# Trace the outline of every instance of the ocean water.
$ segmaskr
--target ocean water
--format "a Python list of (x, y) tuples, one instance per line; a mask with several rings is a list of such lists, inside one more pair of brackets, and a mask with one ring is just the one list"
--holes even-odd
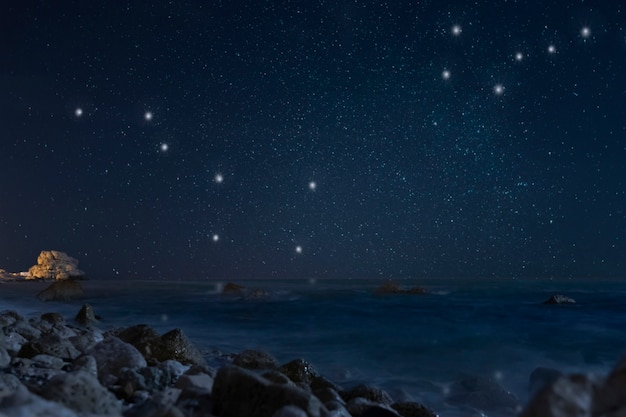
[[(84, 303), (90, 303), (101, 317), (100, 328), (148, 324), (161, 333), (178, 326), (203, 351), (211, 364), (218, 366), (227, 354), (249, 349), (270, 351), (282, 364), (298, 357), (310, 361), (318, 372), (345, 387), (366, 383), (382, 387), (398, 398), (422, 402), (443, 416), (459, 417), (503, 414), (486, 406), (480, 409), (450, 404), (448, 395), (454, 382), (469, 376), (491, 378), (525, 403), (528, 399), (530, 373), (537, 367), (555, 368), (564, 372), (584, 372), (606, 374), (626, 352), (626, 282), (614, 280), (538, 280), (480, 279), (472, 280), (435, 279), (415, 281), (396, 281), (404, 287), (421, 286), (431, 291), (429, 295), (375, 295), (375, 289), (384, 282), (380, 280), (276, 280), (237, 282), (249, 288), (262, 288), (269, 294), (260, 301), (221, 295), (222, 281), (84, 281), (85, 298), (79, 301), (63, 302), (43, 302), (36, 300), (35, 294), (49, 284), (43, 283), (11, 283), (0, 285), (0, 310), (13, 309), (29, 317), (51, 311), (61, 312), (70, 320)], [(543, 301), (557, 293), (568, 295), (578, 302), (574, 305), (543, 305)]]

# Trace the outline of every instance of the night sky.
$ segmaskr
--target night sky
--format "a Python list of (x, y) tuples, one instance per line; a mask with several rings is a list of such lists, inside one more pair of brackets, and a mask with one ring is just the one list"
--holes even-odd
[(42, 249), (63, 250), (77, 259), (90, 278), (162, 279), (514, 277), (626, 277), (626, 5), (621, 1), (409, 1), (405, 0), (217, 1), (26, 1), (2, 2), (0, 22), (0, 267), (12, 271), (27, 270)]

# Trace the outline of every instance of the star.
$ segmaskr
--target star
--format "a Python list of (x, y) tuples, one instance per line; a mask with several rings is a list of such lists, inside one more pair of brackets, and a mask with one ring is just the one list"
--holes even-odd
[(144, 119), (147, 121), (151, 121), (153, 118), (153, 113), (149, 111), (146, 111), (144, 115)]
[(303, 250), (301, 246), (296, 246), (295, 250), (297, 254), (301, 254)]
[(522, 52), (517, 52), (514, 57), (516, 61), (521, 62), (524, 58), (524, 56)]
[(445, 69), (444, 69), (441, 74), (442, 79), (446, 80), (450, 79), (451, 75), (451, 72), (449, 70)]
[(591, 31), (589, 27), (585, 26), (581, 28), (580, 33), (582, 38), (586, 39), (590, 37), (591, 35)]
[(222, 174), (218, 173), (214, 175), (214, 181), (219, 184), (223, 182), (224, 180), (224, 178)]
[(311, 191), (315, 191), (317, 187), (317, 185), (315, 181), (310, 181), (308, 185), (308, 187)]
[(162, 143), (160, 146), (160, 150), (163, 152), (167, 152), (169, 149), (169, 145), (166, 143)]
[(459, 36), (462, 32), (462, 27), (459, 25), (457, 24), (452, 26), (451, 31), (452, 35), (457, 36)]
[(549, 54), (555, 54), (557, 50), (556, 51), (556, 47), (554, 45), (550, 44), (547, 49)]
[(78, 107), (80, 108), (76, 108), (74, 113), (76, 117), (81, 117), (83, 115), (83, 111), (82, 108)]
[(494, 94), (498, 95), (502, 95), (504, 93), (505, 87), (501, 84), (496, 84), (493, 88), (493, 90)]
[(220, 238), (218, 234), (213, 234), (212, 239), (213, 242), (218, 242)]

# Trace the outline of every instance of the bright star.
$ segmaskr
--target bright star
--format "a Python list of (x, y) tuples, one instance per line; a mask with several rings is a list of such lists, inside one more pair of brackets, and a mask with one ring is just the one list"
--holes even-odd
[(222, 174), (218, 173), (214, 176), (214, 181), (219, 184), (223, 182), (224, 180), (224, 178)]
[(515, 55), (515, 60), (519, 62), (521, 62), (524, 58), (524, 57), (523, 53), (519, 52), (518, 51)]
[(496, 84), (493, 88), (493, 90), (494, 94), (498, 95), (502, 95), (504, 93), (505, 87), (501, 84)]
[(169, 145), (166, 143), (162, 143), (160, 146), (160, 150), (163, 152), (167, 152), (169, 149)]
[(586, 26), (582, 28), (581, 29), (580, 33), (582, 37), (586, 39), (590, 37), (591, 35), (591, 31), (589, 27)]
[(311, 191), (315, 191), (317, 187), (317, 185), (315, 181), (310, 181), (308, 185), (308, 186)]
[(153, 113), (149, 111), (146, 111), (144, 115), (144, 119), (147, 121), (151, 121), (153, 118)]
[(296, 246), (295, 250), (297, 252), (295, 253), (301, 254), (303, 250), (301, 246)]
[(462, 28), (459, 24), (452, 26), (451, 31), (454, 36), (459, 36), (462, 32)]
[(441, 74), (442, 79), (446, 80), (450, 79), (451, 75), (451, 72), (449, 70), (445, 69), (444, 69)]
[(212, 237), (213, 242), (218, 242), (219, 240), (219, 236), (218, 234), (214, 234)]
[(553, 54), (557, 53), (555, 52), (557, 51), (555, 46), (551, 44), (550, 46), (549, 44), (547, 51), (548, 49), (548, 53)]
[(83, 115), (83, 111), (82, 108), (76, 108), (74, 113), (75, 113), (76, 118), (77, 117), (81, 117)]

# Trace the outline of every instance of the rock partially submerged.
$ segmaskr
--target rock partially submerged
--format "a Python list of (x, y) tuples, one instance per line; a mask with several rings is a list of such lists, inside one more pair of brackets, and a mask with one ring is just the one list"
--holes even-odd
[(43, 301), (64, 301), (82, 298), (84, 293), (83, 289), (80, 283), (73, 279), (66, 279), (64, 280), (59, 280), (54, 282), (41, 292), (37, 294), (37, 298)]
[(251, 300), (264, 299), (268, 297), (268, 292), (262, 289), (256, 288), (249, 289), (245, 286), (230, 282), (227, 282), (222, 289), (222, 295), (241, 297), (242, 298)]
[(555, 294), (545, 301), (544, 300), (544, 304), (575, 304), (576, 302), (574, 299), (564, 295), (560, 294)]
[(389, 294), (408, 294), (421, 295), (428, 294), (427, 290), (423, 288), (418, 286), (407, 289), (402, 288), (398, 283), (391, 281), (387, 281), (380, 286), (376, 289), (375, 293), (380, 295)]

